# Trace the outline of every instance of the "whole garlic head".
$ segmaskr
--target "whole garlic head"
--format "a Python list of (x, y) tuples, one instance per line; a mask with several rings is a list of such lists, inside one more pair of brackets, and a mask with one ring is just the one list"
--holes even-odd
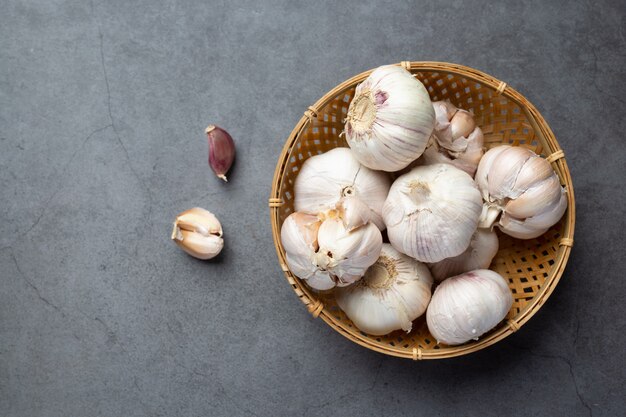
[[(374, 263), (379, 256), (382, 245), (382, 235), (377, 226), (370, 222), (365, 222), (357, 226), (358, 212), (352, 219), (344, 220), (340, 210), (330, 210), (319, 216), (298, 212), (292, 214), (284, 220), (281, 230), (281, 241), (286, 254), (286, 262), (293, 274), (306, 281), (309, 286), (318, 290), (328, 290), (336, 286), (345, 286), (360, 279), (370, 265)], [(351, 224), (354, 228), (349, 228), (346, 224)]]
[(438, 101), (433, 103), (436, 119), (433, 135), (421, 159), (423, 164), (448, 163), (466, 172), (473, 178), (480, 160), (484, 153), (484, 137), (481, 129), (477, 126), (471, 113), (457, 108), (449, 102)]
[(499, 245), (498, 238), (495, 232), (491, 230), (479, 228), (473, 235), (468, 248), (461, 254), (455, 257), (443, 259), (444, 260), (428, 265), (435, 280), (439, 282), (449, 277), (457, 275), (472, 270), (488, 268), (498, 251)]
[(383, 218), (387, 227), (390, 243), (399, 251), (423, 262), (437, 262), (449, 257), (457, 256), (466, 250), (475, 231), (482, 208), (482, 200), (476, 184), (468, 174), (449, 164), (436, 164), (417, 167), (396, 179), (391, 188), (383, 209)]
[(476, 181), (481, 191), (485, 204), (481, 218), (480, 227), (491, 227), (502, 212), (497, 226), (505, 233), (516, 238), (527, 239), (538, 237), (559, 221), (567, 207), (567, 199), (558, 177), (548, 161), (526, 148), (503, 145), (488, 150), (480, 162), (476, 175)]
[(371, 220), (383, 231), (385, 227), (381, 215), (383, 205), (388, 193), (391, 181), (385, 173), (373, 171), (361, 165), (348, 148), (335, 148), (325, 153), (308, 158), (303, 164), (294, 184), (294, 204), (295, 210), (312, 214), (316, 214), (333, 209), (342, 197), (357, 197), (371, 209)]
[(224, 242), (222, 237), (223, 233), (221, 225), (217, 218), (210, 212), (202, 208), (196, 207), (179, 214), (175, 220), (171, 238), (180, 248), (190, 255), (203, 260), (211, 259), (219, 254), (223, 248)]
[(431, 296), (432, 276), (425, 265), (397, 251), (390, 244), (383, 244), (380, 256), (376, 262), (367, 271), (362, 279), (353, 285), (336, 290), (336, 298), (339, 306), (361, 331), (374, 335), (384, 335), (401, 328), (407, 332), (411, 331), (413, 321), (425, 312)]
[(513, 298), (506, 281), (496, 272), (485, 269), (465, 273), (445, 280), (436, 288), (426, 313), (426, 318), (429, 331), (439, 342), (451, 345), (456, 345), (464, 343), (472, 339), (476, 340), (482, 335), (494, 327), (505, 318), (513, 303)]
[(434, 111), (426, 88), (403, 67), (389, 65), (379, 67), (371, 73), (369, 77), (356, 87), (355, 95), (349, 106), (344, 132), (348, 143), (356, 158), (365, 166), (375, 170), (396, 171), (403, 169), (423, 153), (434, 126)]

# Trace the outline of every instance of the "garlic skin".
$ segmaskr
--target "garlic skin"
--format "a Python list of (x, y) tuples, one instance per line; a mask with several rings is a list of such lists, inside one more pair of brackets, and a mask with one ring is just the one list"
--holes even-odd
[[(288, 216), (283, 223), (281, 230), (281, 241), (286, 254), (286, 262), (291, 271), (297, 276), (303, 279), (309, 279), (314, 276), (318, 270), (312, 260), (319, 247), (317, 240), (318, 231), (321, 223), (317, 216), (311, 215), (305, 213), (295, 212)], [(319, 283), (320, 289), (329, 289), (334, 287), (334, 282), (329, 278)]]
[(362, 200), (354, 196), (347, 197), (343, 197), (336, 205), (337, 215), (341, 218), (346, 230), (351, 231), (358, 227), (362, 226), (369, 222), (372, 218), (372, 211)]
[(281, 241), (286, 254), (286, 262), (292, 273), (301, 279), (305, 280), (310, 287), (319, 290), (328, 290), (338, 286), (344, 286), (359, 280), (363, 275), (369, 266), (373, 264), (379, 256), (382, 245), (382, 235), (377, 226), (369, 222), (349, 230), (345, 225), (337, 210), (330, 210), (320, 217), (300, 212), (293, 213), (284, 220), (281, 230)]
[(428, 268), (423, 264), (397, 251), (390, 244), (383, 244), (380, 256), (377, 260), (367, 271), (362, 279), (349, 287), (341, 288), (336, 291), (336, 297), (338, 305), (361, 331), (373, 335), (383, 335), (399, 329), (410, 333), (413, 321), (425, 312), (431, 297), (431, 288), (433, 281)]
[(489, 149), (480, 162), (476, 175), (476, 180), (485, 203), (479, 227), (492, 227), (500, 215), (497, 225), (505, 234), (522, 239), (530, 239), (540, 236), (560, 220), (567, 208), (567, 199), (563, 188), (557, 175), (548, 161), (526, 148), (504, 145)]
[(344, 130), (348, 144), (361, 164), (372, 169), (392, 172), (403, 169), (422, 154), (433, 130), (435, 116), (428, 92), (421, 82), (412, 76), (410, 72), (399, 66), (388, 65), (377, 68), (360, 84), (356, 87), (355, 95), (349, 107)]
[(224, 246), (222, 226), (216, 217), (210, 212), (202, 208), (196, 207), (179, 214), (174, 223), (171, 239), (182, 249), (191, 256), (204, 260), (210, 259), (218, 255)]
[(371, 220), (383, 231), (385, 227), (382, 218), (382, 208), (391, 184), (390, 178), (384, 173), (371, 170), (361, 165), (348, 148), (335, 148), (325, 153), (308, 158), (303, 164), (294, 184), (294, 210), (312, 214), (316, 214), (333, 209), (342, 197), (357, 197), (371, 209)]
[(386, 224), (390, 243), (401, 252), (423, 262), (438, 262), (446, 258), (457, 256), (466, 250), (476, 229), (482, 208), (482, 200), (476, 184), (468, 174), (450, 164), (434, 164), (414, 168), (408, 173), (397, 178), (391, 188), (383, 209), (383, 218)]
[(469, 271), (488, 268), (498, 251), (499, 247), (498, 237), (494, 231), (487, 229), (483, 229), (479, 228), (473, 235), (468, 248), (461, 254), (455, 257), (443, 259), (443, 260), (429, 265), (430, 270), (435, 280), (439, 282), (449, 277), (454, 276)]
[(421, 158), (422, 164), (449, 163), (466, 172), (473, 178), (480, 160), (484, 153), (484, 137), (481, 129), (477, 126), (471, 113), (457, 108), (449, 102), (438, 101), (433, 103), (436, 117), (434, 132), (424, 153)]
[(352, 283), (360, 279), (368, 268), (378, 259), (383, 244), (381, 232), (374, 224), (370, 223), (351, 231), (346, 228), (340, 219), (327, 219), (321, 224), (318, 234), (319, 249), (315, 257), (315, 264), (323, 271), (327, 271), (336, 278), (336, 285), (341, 287)]
[(479, 337), (496, 326), (499, 322), (505, 318), (513, 303), (513, 297), (505, 279), (496, 272), (485, 269), (479, 269), (449, 278), (443, 281), (435, 290), (427, 310), (426, 319), (429, 331), (437, 339), (438, 343), (444, 343), (450, 345), (458, 345)]

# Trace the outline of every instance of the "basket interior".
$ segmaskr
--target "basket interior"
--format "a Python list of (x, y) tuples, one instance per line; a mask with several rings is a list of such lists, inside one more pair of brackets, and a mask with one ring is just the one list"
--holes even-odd
[[(494, 90), (456, 74), (427, 71), (413, 71), (416, 76), (427, 88), (432, 100), (448, 100), (458, 107), (472, 112), (483, 131), (487, 149), (502, 144), (526, 147), (541, 155), (546, 146), (536, 134), (525, 114), (515, 102), (497, 94)], [(523, 311), (537, 295), (548, 278), (559, 249), (559, 240), (564, 234), (565, 217), (541, 237), (530, 240), (518, 240), (498, 232), (500, 248), (490, 267), (507, 279), (515, 301), (506, 319), (513, 319)], [(301, 166), (306, 159), (336, 147), (347, 147), (345, 140), (339, 137), (355, 88), (353, 86), (335, 96), (300, 133), (287, 157), (280, 184), (279, 196), (285, 203), (278, 209), (279, 225), (293, 211), (294, 183)], [(384, 336), (371, 336), (359, 331), (336, 304), (332, 293), (315, 293), (311, 288), (307, 289), (323, 302), (325, 311), (331, 315), (331, 320), (343, 333), (350, 334), (360, 342), (385, 350), (389, 348), (410, 352), (417, 348), (424, 352), (451, 349), (445, 345), (438, 344), (429, 333), (423, 316), (414, 321), (413, 330), (408, 334), (400, 330)], [(491, 333), (497, 332), (505, 323), (480, 338), (488, 338)], [(472, 340), (466, 344), (477, 343)]]

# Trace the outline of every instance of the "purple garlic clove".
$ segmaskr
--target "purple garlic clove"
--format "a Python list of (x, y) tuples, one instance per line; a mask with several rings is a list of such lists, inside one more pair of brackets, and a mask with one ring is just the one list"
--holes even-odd
[(232, 137), (223, 129), (215, 125), (209, 125), (205, 131), (208, 137), (209, 149), (209, 165), (215, 173), (217, 177), (222, 179), (227, 182), (226, 174), (232, 165), (235, 155), (235, 146)]

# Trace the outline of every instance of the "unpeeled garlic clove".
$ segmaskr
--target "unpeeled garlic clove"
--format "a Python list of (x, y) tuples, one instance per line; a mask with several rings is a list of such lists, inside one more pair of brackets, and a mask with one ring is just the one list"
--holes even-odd
[(221, 225), (217, 218), (210, 212), (199, 207), (195, 207), (184, 212), (178, 215), (175, 221), (171, 237), (176, 244), (188, 254), (197, 258), (205, 260), (210, 259), (216, 256), (221, 252), (224, 243), (222, 237), (223, 233)]
[(550, 206), (559, 200), (561, 196), (561, 189), (559, 180), (557, 176), (553, 175), (537, 183), (532, 187), (523, 192), (520, 196), (508, 202), (505, 207), (505, 211), (512, 216), (518, 218), (525, 218), (530, 217), (541, 211), (543, 207)]
[(430, 271), (437, 282), (441, 281), (449, 277), (457, 275), (471, 270), (488, 268), (498, 251), (499, 245), (498, 239), (495, 232), (487, 229), (477, 229), (472, 238), (469, 247), (462, 254), (455, 257), (445, 259), (437, 263), (429, 264)]
[(365, 272), (377, 259), (382, 248), (382, 236), (379, 229), (371, 222), (350, 232), (339, 218), (331, 218), (324, 221), (319, 228), (318, 237), (319, 248), (314, 260), (320, 269), (328, 271), (339, 280), (338, 285), (346, 285), (359, 279)]
[(459, 109), (454, 115), (450, 122), (451, 132), (453, 138), (468, 137), (474, 130), (476, 126), (473, 115), (465, 110)]
[(517, 197), (510, 194), (514, 187), (517, 175), (526, 162), (531, 157), (531, 153), (528, 149), (516, 146), (512, 146), (502, 151), (493, 162), (488, 173), (488, 191), (491, 198), (500, 199)]
[[(292, 272), (301, 279), (313, 279), (318, 269), (311, 260), (318, 248), (317, 235), (321, 222), (316, 216), (299, 212), (295, 212), (288, 216), (283, 223), (281, 230), (281, 241), (286, 254), (286, 262)], [(314, 287), (313, 281), (308, 284)], [(326, 289), (315, 286), (314, 288), (321, 289)], [(324, 282), (318, 278), (317, 282)]]
[(422, 157), (422, 164), (428, 165), (436, 163), (444, 163), (451, 164), (464, 171), (473, 177), (479, 162), (484, 152), (484, 139), (482, 131), (477, 125), (472, 114), (465, 110), (456, 108), (453, 104), (443, 101), (438, 101), (433, 103), (436, 119), (435, 128), (432, 136)]
[(358, 227), (362, 226), (369, 222), (372, 218), (372, 211), (364, 202), (357, 197), (343, 197), (337, 205), (337, 212), (347, 230), (351, 231)]
[(226, 174), (232, 165), (235, 155), (235, 146), (232, 137), (223, 129), (215, 125), (209, 125), (204, 132), (207, 134), (209, 145), (209, 165), (215, 173), (217, 177), (227, 182)]

